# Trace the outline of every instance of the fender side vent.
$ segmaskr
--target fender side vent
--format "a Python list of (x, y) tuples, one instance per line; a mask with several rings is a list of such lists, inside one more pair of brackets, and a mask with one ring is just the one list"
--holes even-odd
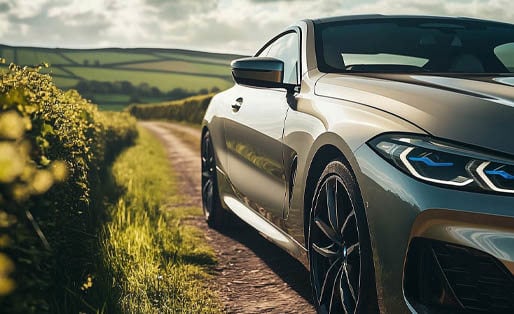
[(297, 169), (297, 156), (294, 156), (294, 157), (291, 163), (291, 169), (289, 175), (289, 177), (287, 183), (287, 195), (285, 195), (284, 202), (287, 200), (287, 203), (285, 203), (285, 208), (283, 212), (283, 219), (287, 219), (289, 215), (289, 211), (291, 207), (292, 197), (293, 199), (293, 193), (295, 185)]

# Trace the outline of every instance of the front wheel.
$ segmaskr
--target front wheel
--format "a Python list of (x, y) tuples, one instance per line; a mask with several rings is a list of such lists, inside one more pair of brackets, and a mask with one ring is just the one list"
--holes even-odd
[(310, 273), (315, 305), (319, 313), (365, 313), (376, 312), (376, 303), (374, 277), (368, 229), (363, 205), (355, 180), (348, 168), (343, 162), (336, 160), (326, 166), (317, 184), (310, 212), (308, 239), (309, 257), (311, 269)]
[(220, 203), (217, 183), (216, 162), (210, 133), (208, 130), (202, 138), (201, 149), (201, 164), (202, 186), (202, 202), (205, 218), (209, 227), (220, 229), (224, 226), (225, 222), (226, 214)]

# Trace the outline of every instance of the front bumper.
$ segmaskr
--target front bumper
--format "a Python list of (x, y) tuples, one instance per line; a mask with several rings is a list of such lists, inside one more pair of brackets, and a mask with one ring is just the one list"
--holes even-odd
[[(406, 263), (409, 247), (419, 239), (452, 245), (484, 253), (492, 258), (505, 273), (506, 281), (513, 280), (514, 268), (514, 196), (474, 193), (443, 188), (427, 184), (414, 179), (393, 167), (374, 152), (366, 144), (355, 153), (354, 170), (364, 200), (372, 245), (379, 304), (383, 313), (433, 312), (431, 306), (421, 307), (412, 300), (412, 292), (404, 289), (412, 289), (410, 285), (404, 286)], [(492, 303), (495, 296), (490, 297)]]

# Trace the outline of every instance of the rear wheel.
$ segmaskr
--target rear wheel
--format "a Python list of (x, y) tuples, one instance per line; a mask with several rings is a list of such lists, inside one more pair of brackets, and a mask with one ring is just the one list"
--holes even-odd
[(376, 303), (374, 278), (368, 229), (361, 198), (355, 181), (347, 166), (341, 161), (336, 160), (326, 166), (319, 180), (315, 191), (310, 214), (308, 240), (311, 280), (316, 307), (319, 313), (363, 313), (375, 312), (377, 308)]
[(219, 229), (223, 227), (225, 220), (225, 216), (226, 214), (220, 203), (217, 183), (216, 162), (210, 132), (207, 130), (202, 139), (201, 149), (202, 193), (202, 202), (204, 215), (207, 222), (210, 227)]

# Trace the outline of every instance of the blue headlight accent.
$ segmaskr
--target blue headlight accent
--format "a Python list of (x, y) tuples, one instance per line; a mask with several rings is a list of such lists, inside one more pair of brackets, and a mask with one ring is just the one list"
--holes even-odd
[(424, 156), (425, 157), (409, 157), (407, 158), (411, 161), (416, 161), (425, 163), (427, 166), (434, 167), (449, 167), (454, 166), (454, 163), (452, 162), (436, 162), (432, 160), (428, 157)]
[(421, 135), (405, 134), (392, 134), (386, 133), (371, 140), (368, 144), (376, 152), (395, 167), (414, 178), (425, 182), (457, 188), (473, 192), (483, 192), (508, 193), (514, 197), (514, 159), (505, 159), (499, 154), (491, 154), (470, 150), (466, 147), (426, 137)]
[(497, 175), (502, 177), (505, 179), (510, 180), (514, 180), (514, 175), (510, 174), (505, 171), (501, 170), (489, 170), (484, 172), (489, 175)]

